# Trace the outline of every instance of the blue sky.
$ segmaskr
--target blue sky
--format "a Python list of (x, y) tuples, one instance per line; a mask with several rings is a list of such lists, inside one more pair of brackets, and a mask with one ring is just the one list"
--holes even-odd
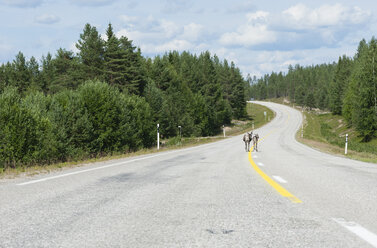
[(370, 40), (372, 36), (377, 34), (377, 2), (368, 0), (353, 1), (349, 0), (339, 1), (324, 0), (310, 1), (273, 1), (269, 0), (259, 1), (237, 0), (230, 1), (220, 0), (201, 1), (195, 0), (130, 0), (126, 1), (116, 0), (0, 0), (0, 63), (13, 60), (18, 51), (22, 51), (29, 59), (32, 55), (38, 58), (50, 51), (53, 55), (59, 47), (75, 51), (75, 45), (86, 22), (96, 26), (100, 33), (104, 35), (107, 24), (111, 22), (118, 36), (124, 35), (133, 40), (135, 45), (141, 48), (143, 55), (152, 57), (170, 50), (187, 51), (198, 53), (207, 50), (219, 56), (235, 62), (241, 69), (244, 75), (249, 74), (259, 76), (272, 71), (286, 71), (289, 64), (309, 65), (336, 61), (340, 55), (354, 56), (359, 41), (363, 38)]

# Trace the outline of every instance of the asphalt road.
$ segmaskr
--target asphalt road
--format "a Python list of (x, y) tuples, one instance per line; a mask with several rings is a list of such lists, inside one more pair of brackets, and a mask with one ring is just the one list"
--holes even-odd
[(322, 153), (299, 143), (293, 137), (301, 122), (301, 113), (288, 107), (271, 103), (261, 103), (273, 109), (277, 115), (271, 123), (256, 131), (261, 138), (258, 152), (245, 153), (241, 135), (217, 142), (197, 147), (87, 165), (77, 168), (35, 177), (0, 181), (0, 247), (343, 247), (377, 247), (377, 165), (359, 162)]

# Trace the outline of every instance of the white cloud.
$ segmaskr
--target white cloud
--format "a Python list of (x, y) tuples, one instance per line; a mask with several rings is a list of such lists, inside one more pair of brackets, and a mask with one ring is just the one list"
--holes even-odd
[(251, 51), (245, 54), (243, 49), (236, 49), (236, 56), (240, 62), (236, 64), (241, 68), (244, 76), (248, 73), (260, 77), (267, 73), (276, 72), (288, 72), (288, 65), (293, 65), (299, 64), (302, 66), (307, 66), (315, 64), (330, 63), (337, 60), (338, 57), (344, 54), (348, 56), (353, 56), (357, 47), (347, 45), (337, 48), (329, 48), (323, 47), (316, 49), (307, 49), (288, 51)]
[(37, 23), (46, 24), (52, 24), (56, 23), (60, 21), (60, 18), (57, 16), (50, 14), (46, 14), (38, 16), (35, 19), (35, 20)]
[(71, 2), (77, 5), (84, 6), (93, 6), (91, 7), (102, 6), (109, 5), (113, 3), (118, 0), (71, 0)]
[(16, 7), (23, 8), (32, 8), (40, 6), (45, 1), (43, 0), (0, 0), (0, 4), (4, 4)]
[(246, 2), (239, 3), (237, 4), (232, 2), (230, 9), (229, 8), (227, 12), (233, 14), (249, 12), (255, 9), (256, 7), (253, 1), (244, 1)]
[(146, 52), (157, 53), (162, 53), (168, 51), (173, 51), (171, 50), (180, 51), (189, 50), (193, 48), (193, 45), (189, 42), (185, 40), (180, 40), (176, 39), (159, 45), (148, 45), (144, 48), (148, 48), (146, 50)]
[(184, 26), (183, 28), (183, 32), (180, 36), (180, 38), (192, 41), (197, 41), (200, 37), (202, 35), (203, 29), (204, 29), (202, 25), (194, 23), (190, 23), (190, 24)]
[(179, 32), (179, 28), (175, 23), (170, 21), (162, 20), (160, 23), (160, 28), (162, 32), (165, 36), (167, 38), (171, 38)]
[(16, 51), (12, 50), (14, 48), (7, 44), (2, 44), (0, 40), (0, 65), (9, 61), (10, 61), (10, 58), (13, 57)]
[(358, 7), (350, 7), (344, 6), (340, 4), (330, 5), (323, 5), (315, 9), (311, 9), (302, 4), (298, 4), (282, 12), (283, 23), (285, 21), (285, 25), (289, 25), (294, 28), (301, 29), (314, 29), (324, 27), (332, 27), (350, 25), (356, 25), (361, 24), (368, 20), (371, 15), (369, 11), (364, 11)]
[[(136, 45), (140, 45), (140, 44), (153, 42), (156, 43), (161, 42), (163, 41), (165, 36), (160, 33), (152, 32), (145, 32), (134, 30), (124, 29), (122, 29), (116, 32), (116, 36), (119, 37), (124, 36), (134, 41)], [(106, 39), (106, 34), (102, 37)]]
[(123, 28), (116, 32), (117, 37), (125, 36), (134, 41), (134, 44), (140, 47), (143, 52), (147, 54), (156, 54), (174, 50), (180, 51), (189, 50), (193, 52), (206, 50), (211, 46), (207, 43), (203, 43), (201, 38), (203, 34), (204, 28), (202, 25), (193, 22), (183, 25), (179, 25), (174, 22), (168, 21), (164, 19), (157, 20), (152, 15), (142, 19), (132, 16), (123, 15), (119, 17), (124, 23)]
[(223, 34), (220, 39), (220, 43), (224, 45), (235, 46), (243, 46), (248, 47), (265, 43), (272, 43), (276, 41), (276, 36), (275, 31), (269, 30), (268, 21), (269, 12), (259, 11), (254, 13), (250, 13), (246, 15), (247, 20), (246, 24), (239, 27), (236, 32), (231, 32)]
[(119, 18), (125, 23), (137, 23), (139, 21), (139, 17), (135, 16), (121, 15)]
[(278, 13), (272, 13), (261, 11), (246, 14), (246, 23), (240, 25), (237, 30), (222, 34), (219, 40), (222, 45), (233, 47), (238, 47), (251, 48), (259, 50), (287, 50), (314, 49), (322, 47), (337, 47), (351, 34), (353, 34), (366, 27), (371, 18), (371, 12), (363, 10), (358, 7), (348, 7), (340, 4), (328, 5), (322, 5), (316, 8), (312, 9), (303, 4), (298, 4)]
[(3, 52), (7, 52), (11, 51), (12, 47), (11, 45), (6, 43), (5, 41), (0, 40), (0, 51)]
[(168, 21), (164, 19), (155, 19), (152, 15), (145, 18), (141, 18), (133, 16), (123, 15), (119, 17), (123, 23), (123, 28), (118, 32), (119, 36), (124, 35), (134, 40), (155, 39), (159, 40), (164, 39), (171, 39), (177, 36), (181, 32), (182, 28), (172, 21)]
[(178, 12), (187, 11), (192, 5), (192, 0), (165, 0), (165, 4), (162, 10), (165, 13), (169, 14), (173, 14)]

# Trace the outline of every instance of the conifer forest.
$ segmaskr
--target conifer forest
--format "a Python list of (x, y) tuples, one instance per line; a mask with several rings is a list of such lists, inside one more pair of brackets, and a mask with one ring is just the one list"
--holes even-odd
[(377, 90), (377, 40), (373, 38), (368, 42), (363, 39), (360, 42), (354, 57), (341, 56), (337, 63), (325, 64), (303, 67), (299, 65), (291, 66), (286, 74), (273, 72), (259, 79), (247, 79), (251, 86), (249, 90), (252, 97), (260, 100), (272, 98), (278, 98), (283, 97), (298, 105), (304, 106), (310, 109), (313, 108), (330, 111), (334, 114), (341, 115), (346, 119), (349, 126), (356, 129), (365, 143), (377, 137), (377, 102), (376, 98)]
[(156, 124), (160, 123), (160, 133), (164, 139), (178, 135), (178, 126), (182, 127), (182, 136), (207, 136), (219, 134), (222, 126), (230, 123), (233, 118), (240, 119), (246, 116), (246, 95), (248, 84), (235, 64), (226, 60), (221, 61), (218, 57), (207, 52), (196, 55), (186, 52), (171, 51), (153, 58), (143, 57), (141, 50), (126, 37), (116, 37), (110, 23), (106, 32), (106, 39), (102, 39), (96, 27), (86, 24), (76, 44), (77, 53), (61, 48), (54, 54), (44, 54), (39, 62), (34, 56), (28, 59), (19, 51), (14, 60), (0, 65), (0, 168), (52, 163), (85, 158), (116, 152), (127, 152), (150, 147), (156, 144)]

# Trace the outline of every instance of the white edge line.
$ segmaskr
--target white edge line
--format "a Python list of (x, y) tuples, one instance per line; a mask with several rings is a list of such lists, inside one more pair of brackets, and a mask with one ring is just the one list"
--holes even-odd
[(22, 186), (50, 180), (68, 176), (73, 175), (79, 174), (91, 171), (93, 171), (106, 168), (111, 167), (117, 166), (129, 163), (134, 162), (145, 159), (156, 157), (156, 155), (152, 156), (137, 159), (126, 161), (125, 161), (118, 163), (111, 164), (99, 167), (88, 169), (78, 171), (64, 174), (50, 177), (34, 180), (18, 184), (16, 185), (21, 186)]
[(48, 177), (40, 179), (33, 180), (17, 184), (15, 185), (19, 186), (23, 186), (32, 184), (51, 180), (68, 176), (75, 175), (87, 172), (113, 167), (122, 165), (138, 161), (152, 158), (169, 154), (174, 153), (190, 150), (194, 149), (201, 148), (215, 144), (220, 142), (224, 142), (228, 140), (228, 139), (221, 141), (203, 145), (182, 149), (166, 152), (165, 152), (155, 155), (129, 160), (117, 163), (106, 165), (94, 168), (87, 169), (68, 173), (55, 176)]
[(286, 183), (288, 182), (279, 176), (272, 176), (275, 180), (281, 183)]
[(355, 234), (362, 239), (370, 244), (374, 247), (377, 247), (377, 235), (373, 233), (365, 228), (354, 222), (350, 222), (345, 220), (341, 218), (333, 218), (333, 220), (351, 232)]

